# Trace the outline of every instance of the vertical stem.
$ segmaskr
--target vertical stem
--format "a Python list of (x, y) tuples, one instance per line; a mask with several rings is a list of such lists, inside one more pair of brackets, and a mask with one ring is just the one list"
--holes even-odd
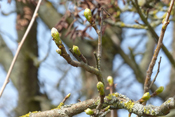
[(102, 53), (102, 34), (103, 20), (103, 11), (102, 8), (100, 13), (101, 17), (101, 21), (100, 30), (97, 30), (98, 36), (98, 52), (97, 56), (98, 60), (98, 69), (100, 70), (101, 57)]

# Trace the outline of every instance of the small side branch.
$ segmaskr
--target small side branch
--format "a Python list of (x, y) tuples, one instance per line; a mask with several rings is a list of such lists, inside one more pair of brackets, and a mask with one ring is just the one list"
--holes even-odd
[(101, 70), (100, 65), (101, 65), (101, 61), (102, 49), (102, 34), (103, 20), (103, 11), (101, 7), (101, 12), (100, 13), (101, 19), (100, 30), (97, 30), (98, 38), (98, 46), (97, 59), (97, 63), (98, 61), (97, 66), (98, 64), (97, 68), (100, 70)]
[[(159, 37), (158, 36), (154, 30), (154, 29), (147, 20), (147, 19), (143, 14), (138, 4), (138, 0), (135, 0), (135, 3), (134, 0), (131, 0), (131, 1), (133, 5), (136, 9), (141, 19), (148, 28), (148, 29), (154, 38), (156, 43), (158, 43)], [(162, 49), (166, 55), (173, 66), (175, 69), (175, 61), (172, 56), (171, 54), (166, 47), (162, 44)], [(174, 0), (171, 1), (174, 3)]]
[[(150, 81), (152, 73), (155, 63), (157, 59), (157, 57), (161, 48), (163, 44), (162, 43), (163, 39), (167, 26), (169, 23), (169, 19), (172, 8), (174, 4), (174, 2), (175, 0), (172, 0), (168, 11), (167, 14), (167, 15), (163, 23), (160, 36), (158, 42), (156, 49), (155, 49), (153, 57), (147, 71), (146, 77), (144, 85), (144, 93), (148, 92), (149, 90), (150, 85)], [(137, 4), (137, 0), (136, 0), (136, 4)]]
[(149, 88), (150, 89), (154, 83), (157, 77), (160, 70), (160, 65), (162, 56), (161, 58), (160, 56), (160, 59), (158, 63), (158, 69), (156, 75), (150, 85)]
[(57, 108), (59, 108), (59, 109), (64, 105), (65, 101), (69, 98), (71, 94), (70, 93), (67, 95), (66, 96), (63, 100), (59, 105)]

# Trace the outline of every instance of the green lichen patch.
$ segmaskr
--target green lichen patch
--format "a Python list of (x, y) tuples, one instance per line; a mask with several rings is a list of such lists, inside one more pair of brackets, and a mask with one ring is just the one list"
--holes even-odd
[(129, 101), (125, 102), (124, 105), (127, 109), (130, 113), (131, 112), (134, 105), (134, 101), (133, 103), (130, 99)]

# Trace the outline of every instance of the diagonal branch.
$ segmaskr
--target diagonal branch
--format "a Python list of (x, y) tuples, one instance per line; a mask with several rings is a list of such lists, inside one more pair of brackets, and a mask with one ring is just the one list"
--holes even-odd
[[(136, 9), (140, 17), (145, 24), (147, 27), (148, 25), (148, 29), (154, 38), (156, 43), (158, 43), (159, 37), (156, 33), (153, 28), (147, 20), (141, 11), (141, 10), (137, 3), (137, 0), (135, 0), (135, 4), (133, 1), (133, 0), (132, 1), (133, 6), (136, 8)], [(163, 43), (162, 45), (162, 49), (168, 58), (174, 68), (175, 68), (175, 61), (172, 56), (168, 50), (164, 45)]]
[[(157, 46), (154, 52), (154, 54), (152, 58), (151, 62), (148, 68), (146, 77), (144, 85), (144, 93), (148, 92), (149, 90), (150, 82), (152, 73), (155, 63), (157, 59), (157, 57), (161, 48), (163, 44), (162, 43), (163, 39), (166, 29), (166, 28), (169, 23), (169, 19), (172, 8), (174, 4), (174, 2), (175, 0), (172, 0), (168, 11), (167, 14), (167, 15), (164, 22), (163, 23), (161, 32), (158, 42)], [(137, 0), (136, 1), (137, 3)]]
[(4, 90), (9, 81), (10, 73), (11, 75), (12, 70), (17, 58), (23, 44), (24, 43), (27, 36), (34, 22), (36, 17), (37, 17), (37, 13), (40, 6), (42, 0), (39, 0), (39, 1), (36, 8), (30, 23), (21, 41), (19, 44), (18, 49), (17, 47), (17, 51), (13, 59), (10, 67), (8, 71), (7, 75), (5, 79), (5, 81), (1, 89), (0, 93), (0, 97), (1, 97)]

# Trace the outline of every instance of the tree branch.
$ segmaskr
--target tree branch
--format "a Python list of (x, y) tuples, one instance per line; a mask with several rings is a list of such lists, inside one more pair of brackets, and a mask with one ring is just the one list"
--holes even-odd
[[(174, 4), (174, 2), (175, 0), (172, 0), (168, 11), (167, 14), (167, 15), (164, 22), (163, 23), (161, 32), (160, 37), (159, 37), (157, 46), (154, 52), (154, 54), (151, 61), (150, 65), (149, 65), (145, 81), (144, 86), (144, 93), (148, 92), (149, 91), (150, 81), (152, 73), (155, 63), (157, 59), (157, 57), (161, 48), (163, 44), (162, 43), (165, 31), (166, 31), (166, 28), (169, 23), (169, 19), (172, 8)], [(136, 0), (136, 4), (137, 4), (137, 0)]]
[[(108, 107), (106, 106), (110, 105), (110, 109), (125, 109), (140, 116), (158, 116), (167, 115), (171, 109), (175, 108), (175, 98), (170, 98), (163, 103), (162, 105), (158, 106), (149, 105), (145, 106), (141, 104), (138, 103), (140, 102), (136, 102), (130, 99), (124, 95), (118, 93), (114, 93), (105, 97), (105, 101), (103, 105), (103, 107)], [(75, 104), (62, 106), (61, 109), (56, 108), (52, 110), (46, 111), (41, 112), (29, 113), (29, 117), (47, 117), (51, 116), (58, 117), (68, 117), (73, 116), (82, 112), (86, 109), (88, 108), (93, 109), (99, 104), (99, 98), (100, 97), (96, 98), (81, 102)]]
[(19, 44), (18, 49), (17, 47), (17, 51), (13, 59), (9, 69), (7, 75), (5, 79), (5, 81), (1, 89), (0, 93), (0, 97), (1, 97), (4, 90), (9, 81), (9, 78), (12, 70), (17, 58), (23, 44), (24, 43), (27, 36), (34, 22), (36, 17), (37, 17), (37, 13), (42, 0), (39, 0), (39, 1), (36, 8), (30, 23), (21, 41)]
[[(159, 37), (154, 30), (150, 24), (145, 17), (141, 11), (141, 10), (138, 5), (137, 2), (137, 0), (134, 1), (136, 1), (134, 4), (133, 0), (132, 1), (133, 6), (136, 8), (136, 9), (140, 17), (145, 24), (146, 25), (148, 26), (148, 29), (154, 38), (156, 43), (158, 43)], [(166, 55), (173, 66), (175, 69), (175, 61), (172, 56), (168, 50), (164, 45), (163, 43), (162, 48), (162, 49)]]

